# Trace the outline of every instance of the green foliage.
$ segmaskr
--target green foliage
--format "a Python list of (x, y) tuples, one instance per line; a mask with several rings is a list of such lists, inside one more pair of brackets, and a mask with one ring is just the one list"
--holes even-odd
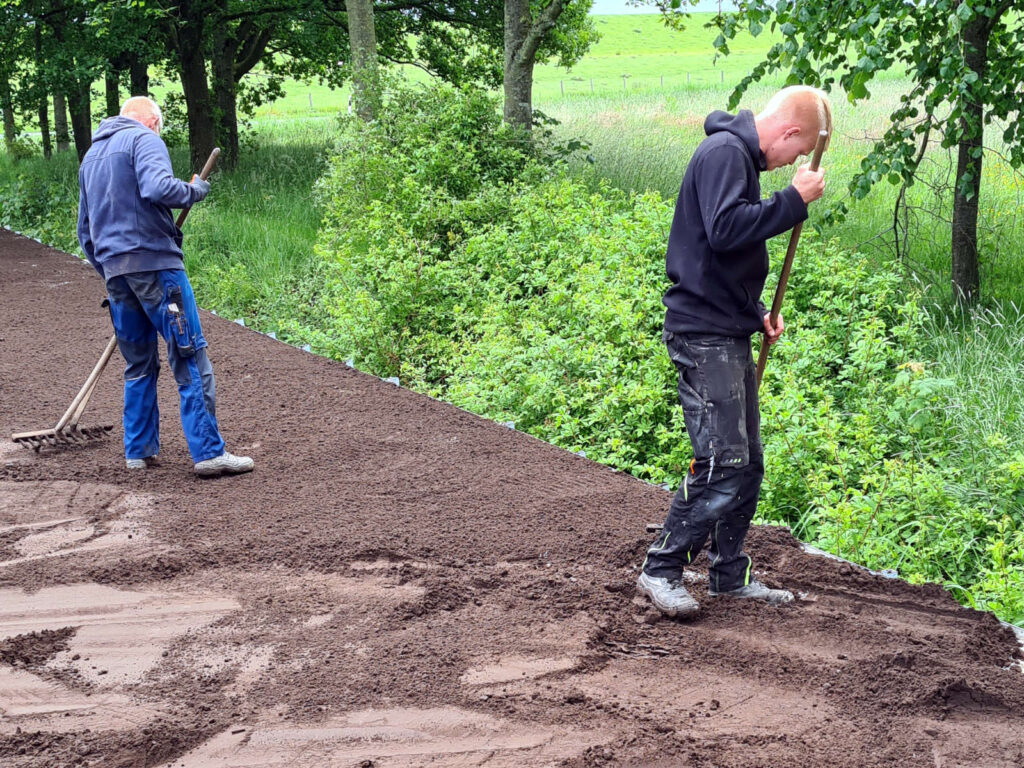
[(492, 226), (467, 239), (458, 256), (466, 277), (484, 274), (472, 325), (472, 342), (463, 344), (454, 359), (443, 396), (456, 404), (500, 421), (513, 421), (519, 429), (612, 466), (659, 480), (665, 470), (656, 465), (682, 443), (666, 429), (673, 419), (671, 372), (660, 345), (662, 260), (667, 229), (666, 206), (654, 195), (630, 196), (607, 189), (590, 194), (582, 184), (562, 178), (517, 191), (511, 202), (509, 223)]
[(68, 252), (79, 252), (75, 228), (78, 199), (77, 165), (73, 156), (65, 152), (48, 162), (39, 157), (24, 158), (16, 164), (11, 156), (0, 155), (0, 215), (0, 226), (11, 228)]
[[(907, 84), (882, 136), (877, 139), (848, 186), (853, 198), (862, 199), (881, 179), (902, 187), (913, 184), (930, 137), (937, 133), (943, 148), (960, 147), (963, 161), (956, 173), (954, 203), (965, 231), (970, 230), (978, 215), (967, 202), (979, 194), (984, 128), (994, 120), (1006, 121), (1002, 136), (1010, 164), (1017, 169), (1024, 163), (1024, 127), (1016, 117), (1024, 73), (1018, 63), (1024, 54), (1024, 39), (1013, 3), (1002, 0), (933, 0), (921, 4), (898, 0), (810, 0), (806, 2), (752, 0), (715, 19), (721, 33), (715, 43), (719, 51), (728, 55), (728, 42), (741, 30), (778, 29), (783, 39), (771, 46), (763, 61), (741, 80), (729, 100), (734, 108), (748, 86), (775, 72), (787, 72), (787, 84), (817, 85), (829, 91), (839, 83), (852, 103), (868, 98), (875, 75), (898, 65), (907, 72)], [(978, 286), (964, 273), (977, 270), (977, 236), (971, 233), (969, 244), (955, 242), (951, 252), (954, 269), (955, 290), (977, 298)], [(845, 203), (838, 203), (830, 218), (842, 218), (846, 213)]]
[(469, 231), (503, 216), (508, 207), (508, 187), (517, 179), (542, 174), (537, 147), (521, 132), (502, 124), (495, 99), (477, 90), (434, 86), (396, 89), (373, 123), (343, 117), (337, 151), (328, 175), (316, 188), (325, 213), (316, 252), (329, 262), (328, 292), (339, 298), (326, 306), (339, 331), (331, 349), (356, 355), (361, 364), (392, 376), (408, 365), (422, 370), (427, 361), (445, 360), (463, 307), (462, 291), (470, 284), (448, 263), (452, 252)]

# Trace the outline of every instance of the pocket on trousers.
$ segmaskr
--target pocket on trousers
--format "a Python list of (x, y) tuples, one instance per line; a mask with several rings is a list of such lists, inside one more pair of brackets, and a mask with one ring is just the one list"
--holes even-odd
[(689, 414), (704, 412), (706, 404), (703, 397), (696, 387), (692, 385), (688, 378), (696, 374), (696, 364), (689, 352), (684, 341), (670, 331), (664, 331), (663, 336), (669, 357), (677, 370), (677, 391), (679, 402), (684, 411)]
[(167, 301), (165, 306), (168, 314), (171, 336), (179, 353), (183, 357), (190, 357), (194, 355), (196, 350), (188, 320), (183, 306), (180, 286), (173, 286), (168, 290)]

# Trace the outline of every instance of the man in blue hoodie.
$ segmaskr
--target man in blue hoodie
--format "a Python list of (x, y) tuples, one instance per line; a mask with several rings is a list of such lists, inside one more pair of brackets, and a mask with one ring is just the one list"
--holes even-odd
[(764, 470), (759, 432), (758, 393), (749, 337), (763, 331), (766, 343), (774, 343), (783, 331), (782, 317), (774, 327), (760, 298), (769, 269), (766, 241), (807, 218), (807, 205), (823, 195), (823, 172), (799, 166), (789, 187), (761, 200), (759, 173), (788, 165), (812, 151), (820, 131), (832, 132), (828, 96), (816, 89), (796, 85), (778, 92), (758, 115), (744, 109), (735, 115), (714, 111), (705, 122), (706, 137), (692, 157), (683, 178), (667, 245), (666, 272), (673, 284), (662, 298), (666, 308), (663, 338), (678, 375), (678, 395), (694, 457), (671, 504), (662, 531), (649, 547), (636, 588), (669, 616), (694, 615), (700, 607), (681, 582), (683, 567), (695, 561), (710, 536), (709, 594), (784, 603), (794, 599), (789, 590), (771, 589), (751, 578), (752, 560), (741, 549), (756, 506)]
[(252, 471), (253, 459), (227, 453), (215, 419), (215, 383), (192, 290), (183, 268), (182, 233), (175, 225), (170, 209), (190, 207), (207, 196), (210, 184), (197, 178), (190, 184), (174, 178), (166, 146), (159, 137), (163, 119), (158, 106), (146, 97), (133, 97), (125, 103), (119, 116), (104, 119), (92, 136), (92, 143), (79, 168), (80, 195), (77, 234), (84, 254), (105, 282), (111, 316), (119, 348), (125, 360), (123, 425), (126, 467), (139, 470), (155, 465), (159, 448), (156, 385), (159, 369), (157, 334), (166, 340), (169, 365), (179, 388), (181, 422), (197, 476), (206, 477)]

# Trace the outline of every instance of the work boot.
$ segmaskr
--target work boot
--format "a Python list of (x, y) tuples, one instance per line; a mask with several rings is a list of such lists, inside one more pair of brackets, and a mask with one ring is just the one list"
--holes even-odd
[(772, 589), (757, 581), (753, 581), (746, 585), (729, 591), (717, 591), (710, 587), (708, 592), (710, 596), (724, 596), (762, 600), (770, 604), (784, 604), (794, 600), (794, 596), (790, 591), (781, 589)]
[(156, 455), (147, 457), (132, 459), (126, 459), (126, 468), (130, 470), (139, 470), (154, 467), (160, 465)]
[(699, 611), (699, 605), (677, 579), (670, 580), (663, 577), (654, 577), (642, 571), (637, 582), (637, 591), (647, 596), (658, 610), (667, 615), (673, 617), (689, 616), (695, 614)]
[(252, 471), (254, 467), (254, 461), (250, 457), (236, 456), (226, 451), (217, 457), (198, 462), (194, 466), (195, 473), (201, 477), (213, 477), (225, 474), (238, 474)]

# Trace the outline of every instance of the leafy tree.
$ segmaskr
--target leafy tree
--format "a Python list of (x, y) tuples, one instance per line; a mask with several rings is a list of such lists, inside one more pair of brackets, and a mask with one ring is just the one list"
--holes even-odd
[[(729, 54), (729, 43), (742, 28), (757, 36), (767, 25), (780, 33), (782, 38), (732, 93), (729, 104), (734, 108), (748, 86), (772, 72), (789, 71), (788, 81), (832, 89), (838, 82), (853, 103), (870, 97), (869, 86), (877, 73), (895, 67), (906, 68), (908, 85), (890, 116), (890, 126), (862, 162), (861, 169), (849, 185), (853, 198), (863, 198), (879, 179), (908, 187), (913, 183), (931, 136), (938, 136), (944, 148), (956, 147), (958, 153), (950, 249), (953, 299), (971, 301), (979, 297), (977, 220), (986, 125), (1006, 120), (1002, 135), (1013, 168), (1024, 163), (1024, 124), (1017, 118), (1024, 79), (1024, 17), (1013, 11), (1021, 4), (1008, 0), (928, 0), (922, 3), (893, 0), (745, 0), (735, 13), (719, 14), (714, 21), (721, 31), (714, 45), (723, 54)], [(684, 0), (656, 0), (667, 21), (676, 26), (685, 25)]]

